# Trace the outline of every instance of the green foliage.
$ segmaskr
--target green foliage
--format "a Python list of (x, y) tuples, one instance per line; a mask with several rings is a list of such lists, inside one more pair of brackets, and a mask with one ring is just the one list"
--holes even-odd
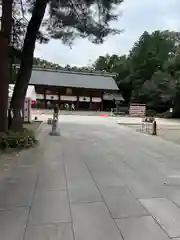
[(119, 12), (115, 9), (124, 1), (122, 0), (105, 0), (101, 1), (97, 0), (52, 0), (35, 0), (23, 0), (25, 1), (17, 0), (13, 0), (13, 33), (12, 42), (13, 46), (18, 48), (22, 48), (25, 35), (28, 24), (28, 20), (31, 14), (33, 14), (34, 10), (36, 11), (36, 22), (38, 22), (38, 18), (40, 17), (40, 13), (38, 9), (38, 6), (45, 4), (48, 9), (46, 13), (46, 17), (42, 21), (41, 27), (36, 35), (37, 39), (40, 43), (46, 43), (51, 39), (49, 38), (61, 39), (63, 43), (71, 44), (76, 37), (88, 37), (91, 42), (98, 43), (102, 43), (105, 37), (110, 34), (116, 34), (120, 32), (119, 29), (115, 29), (110, 27), (110, 23), (117, 20), (119, 16)]
[(23, 131), (19, 132), (10, 132), (10, 131), (6, 133), (2, 133), (0, 136), (0, 149), (2, 150), (11, 148), (14, 149), (19, 149), (32, 147), (36, 145), (37, 144), (37, 140), (36, 139), (33, 131), (27, 129), (23, 129)]
[(145, 117), (144, 122), (151, 123), (153, 123), (154, 119), (155, 121), (154, 117)]
[(180, 117), (180, 33), (171, 31), (156, 31), (151, 33), (144, 32), (139, 39), (133, 46), (128, 55), (126, 56), (109, 55), (101, 56), (95, 61), (94, 66), (95, 70), (105, 70), (111, 72), (116, 72), (115, 80), (126, 103), (135, 102), (146, 104), (148, 109), (152, 109), (153, 111), (161, 113), (168, 112), (170, 108), (173, 108), (173, 116)]
[(102, 43), (105, 37), (111, 34), (116, 34), (121, 32), (117, 29), (114, 29), (109, 26), (111, 22), (118, 19), (118, 13), (116, 9), (122, 2), (122, 0), (105, 0), (101, 1), (95, 0), (84, 0), (80, 1), (74, 0), (49, 0), (50, 17), (48, 22), (47, 20), (48, 32), (50, 36), (56, 39), (61, 39), (63, 43), (71, 44), (75, 38), (79, 37), (84, 38), (88, 37), (89, 40), (94, 43)]
[(163, 118), (172, 118), (172, 113), (169, 111), (167, 111), (162, 113), (158, 113), (157, 112), (156, 117)]
[(147, 117), (153, 117), (157, 114), (156, 113), (155, 111), (151, 109), (147, 109), (146, 114)]

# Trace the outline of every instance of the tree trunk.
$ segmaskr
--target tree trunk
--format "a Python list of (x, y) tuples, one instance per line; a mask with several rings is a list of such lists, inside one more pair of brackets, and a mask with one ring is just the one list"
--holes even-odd
[(12, 98), (10, 107), (13, 113), (13, 117), (10, 126), (11, 129), (17, 131), (21, 130), (23, 125), (23, 121), (21, 112), (23, 111), (25, 97), (32, 71), (33, 62), (34, 50), (38, 32), (45, 13), (46, 6), (48, 1), (46, 0), (36, 0), (32, 14), (32, 16), (29, 22), (24, 42), (23, 49), (21, 57), (21, 61), (20, 68), (18, 73), (16, 82)]
[(3, 0), (2, 3), (2, 17), (1, 21), (0, 42), (0, 132), (6, 132), (7, 130), (7, 119), (8, 99), (8, 86), (9, 88), (8, 81), (8, 62), (9, 48), (9, 44), (11, 36), (12, 22), (12, 8), (13, 0)]

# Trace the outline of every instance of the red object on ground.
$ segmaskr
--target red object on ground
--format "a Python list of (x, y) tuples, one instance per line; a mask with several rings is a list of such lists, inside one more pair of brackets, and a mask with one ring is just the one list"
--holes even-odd
[(104, 117), (108, 117), (108, 114), (100, 114), (100, 116)]

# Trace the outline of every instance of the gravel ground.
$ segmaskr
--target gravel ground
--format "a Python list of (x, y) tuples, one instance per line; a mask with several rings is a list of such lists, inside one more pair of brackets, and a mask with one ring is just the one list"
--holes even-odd
[[(158, 137), (160, 137), (164, 139), (165, 140), (180, 144), (180, 126), (178, 125), (169, 125), (161, 124), (163, 125), (158, 125)], [(139, 132), (141, 129), (141, 124), (127, 124), (129, 125), (125, 125), (132, 128)]]
[(30, 129), (34, 131), (36, 131), (39, 127), (42, 122), (43, 121), (35, 121), (31, 123), (24, 123), (23, 126), (25, 128)]
[[(180, 163), (179, 159), (180, 151), (180, 146), (171, 142), (165, 141), (161, 138), (138, 133), (130, 127), (117, 125), (116, 119), (110, 118), (83, 116), (61, 116), (60, 121), (60, 136), (49, 136), (50, 126), (43, 123), (40, 135), (41, 140), (38, 147), (21, 152), (17, 160), (17, 164), (9, 170), (7, 176), (0, 180), (0, 240), (43, 240), (47, 239), (60, 240), (110, 240), (178, 240), (180, 235)], [(176, 127), (171, 124), (167, 129)]]
[(169, 128), (165, 126), (166, 127), (161, 127), (159, 130), (159, 136), (166, 140), (167, 140), (180, 144), (180, 127)]

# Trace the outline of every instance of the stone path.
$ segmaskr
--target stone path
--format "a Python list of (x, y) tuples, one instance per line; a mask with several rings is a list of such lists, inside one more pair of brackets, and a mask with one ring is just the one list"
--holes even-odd
[(7, 172), (4, 178), (0, 179), (0, 240), (111, 240), (176, 240), (180, 239), (180, 146), (165, 141), (157, 137), (143, 135), (135, 132), (129, 128), (119, 126), (111, 119), (98, 118), (88, 120), (84, 118), (79, 124), (77, 119), (61, 123), (61, 137), (52, 137), (48, 135), (49, 127), (45, 126), (41, 135), (41, 144), (38, 148), (27, 151), (21, 153), (17, 162)]

